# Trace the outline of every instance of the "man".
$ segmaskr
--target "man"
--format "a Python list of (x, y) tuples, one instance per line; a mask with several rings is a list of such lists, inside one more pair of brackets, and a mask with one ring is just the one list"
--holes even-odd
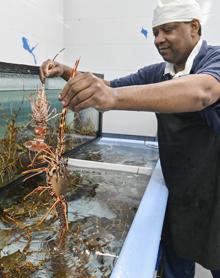
[[(198, 3), (194, 0), (160, 0), (154, 12), (153, 23), (153, 33), (155, 37), (155, 45), (165, 62), (152, 65), (142, 68), (136, 73), (110, 82), (104, 81), (89, 73), (82, 74), (78, 72), (74, 79), (69, 80), (60, 94), (60, 99), (64, 106), (68, 106), (76, 112), (88, 107), (93, 107), (100, 111), (115, 109), (151, 111), (157, 112), (159, 150), (162, 169), (169, 192), (169, 196), (162, 238), (164, 253), (164, 277), (171, 278), (194, 277), (195, 267), (195, 261), (212, 271), (213, 277), (220, 277), (220, 119), (219, 109), (220, 89), (220, 47), (209, 46), (206, 42), (201, 40), (201, 12)], [(48, 76), (61, 76), (68, 81), (72, 69), (59, 63), (48, 60), (41, 65), (40, 76), (42, 81)]]

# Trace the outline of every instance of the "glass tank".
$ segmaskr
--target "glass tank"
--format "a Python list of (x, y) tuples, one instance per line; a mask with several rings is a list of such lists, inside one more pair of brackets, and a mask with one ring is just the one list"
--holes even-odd
[(36, 225), (54, 201), (46, 194), (34, 194), (24, 200), (24, 196), (30, 192), (36, 185), (41, 184), (44, 179), (40, 177), (29, 180), (25, 183), (21, 182), (0, 189), (0, 263), (3, 273), (9, 277), (64, 277), (68, 278), (75, 277), (81, 278), (90, 277), (102, 278), (109, 277), (120, 252), (121, 248), (148, 182), (151, 175), (136, 174), (120, 171), (68, 167), (69, 176), (68, 183), (66, 190), (66, 198), (68, 202), (68, 216), (69, 228), (65, 240), (65, 245), (59, 249), (56, 244), (60, 227), (60, 223), (53, 212), (41, 225)]
[(150, 170), (158, 159), (158, 148), (156, 142), (152, 141), (137, 140), (118, 138), (106, 137), (104, 136), (92, 142), (88, 145), (83, 146), (73, 150), (67, 155), (71, 158), (93, 161), (110, 163), (126, 165), (145, 167), (150, 167)]
[[(101, 114), (93, 109), (87, 109), (79, 113), (67, 112), (65, 119), (65, 125), (62, 121), (64, 113), (57, 96), (65, 83), (59, 78), (47, 80), (44, 94), (38, 76), (38, 68), (21, 65), (15, 65), (0, 63), (0, 95), (1, 99), (0, 112), (1, 119), (0, 134), (0, 266), (0, 277), (28, 277), (47, 278), (51, 277), (102, 278), (110, 277), (134, 217), (158, 159), (158, 151), (156, 142), (141, 140), (127, 140), (102, 136), (101, 129)], [(47, 100), (46, 109), (43, 105), (46, 121), (38, 121), (33, 116), (40, 107), (38, 100), (43, 99), (45, 104), (45, 96)], [(66, 155), (62, 156), (62, 146)], [(83, 166), (79, 165), (83, 161)]]
[[(33, 111), (31, 105), (31, 101), (36, 103), (39, 91), (42, 86), (39, 79), (37, 67), (4, 63), (0, 63), (0, 97), (1, 101), (0, 106), (0, 115), (1, 119), (0, 128), (0, 187), (15, 179), (24, 170), (30, 162), (30, 158), (35, 154), (27, 147), (29, 141), (33, 140), (36, 136), (36, 129), (38, 125), (34, 120), (32, 116)], [(73, 113), (69, 109), (66, 116), (65, 135), (65, 151), (68, 151), (97, 137), (99, 133), (99, 120), (100, 115), (95, 109), (87, 109), (79, 113)], [(65, 83), (61, 78), (53, 78), (46, 81), (45, 91), (48, 104), (48, 113), (50, 116), (47, 120), (45, 134), (45, 142), (51, 146), (56, 147), (60, 115), (62, 107), (58, 99), (58, 95)]]

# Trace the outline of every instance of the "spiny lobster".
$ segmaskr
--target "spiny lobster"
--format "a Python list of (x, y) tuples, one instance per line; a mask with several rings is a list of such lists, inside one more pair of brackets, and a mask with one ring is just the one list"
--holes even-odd
[(24, 146), (28, 149), (36, 152), (46, 147), (46, 146), (45, 142), (44, 142), (47, 130), (47, 122), (51, 119), (56, 116), (56, 110), (55, 108), (51, 108), (47, 99), (45, 91), (45, 86), (43, 83), (41, 89), (38, 90), (38, 93), (36, 98), (30, 97), (30, 102), (32, 110), (32, 118), (35, 123), (36, 127), (35, 128), (35, 138), (24, 143)]
[[(64, 242), (64, 238), (66, 233), (68, 229), (67, 208), (67, 202), (65, 196), (66, 183), (68, 178), (67, 167), (67, 159), (63, 158), (64, 148), (64, 142), (65, 120), (67, 108), (63, 108), (61, 114), (59, 127), (57, 139), (58, 138), (57, 146), (55, 149), (47, 144), (40, 150), (37, 153), (29, 166), (32, 167), (37, 164), (47, 164), (47, 167), (40, 167), (24, 171), (23, 174), (28, 174), (32, 173), (31, 175), (24, 179), (24, 181), (34, 176), (42, 173), (46, 173), (46, 185), (39, 186), (27, 195), (26, 194), (25, 199), (34, 193), (41, 192), (41, 194), (45, 191), (49, 191), (50, 194), (55, 200), (54, 204), (50, 208), (38, 224), (41, 224), (47, 217), (52, 210), (56, 208), (57, 214), (60, 221), (59, 244), (60, 246)], [(74, 67), (71, 73), (71, 77), (74, 78), (79, 62), (79, 58), (75, 63)]]
[[(46, 84), (42, 83), (36, 98), (30, 97), (30, 102), (32, 110), (32, 119), (34, 122), (36, 127), (35, 128), (35, 138), (24, 143), (24, 146), (31, 151), (37, 152), (46, 147), (46, 145), (44, 142), (47, 130), (47, 123), (48, 121), (56, 116), (56, 110), (55, 108), (51, 108), (47, 99), (45, 91), (45, 85)], [(56, 54), (52, 60), (53, 61), (55, 61), (56, 57), (66, 48), (63, 48)]]

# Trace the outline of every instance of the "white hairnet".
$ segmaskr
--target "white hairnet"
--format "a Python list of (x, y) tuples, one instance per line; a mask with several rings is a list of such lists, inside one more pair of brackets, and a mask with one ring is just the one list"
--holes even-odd
[(166, 23), (173, 22), (185, 22), (190, 21), (193, 19), (198, 19), (201, 23), (201, 9), (199, 3), (195, 0), (158, 0), (158, 4), (154, 10), (153, 16), (152, 27), (155, 27)]

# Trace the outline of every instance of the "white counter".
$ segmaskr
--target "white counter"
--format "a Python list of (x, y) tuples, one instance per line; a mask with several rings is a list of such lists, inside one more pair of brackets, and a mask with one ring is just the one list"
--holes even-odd
[(158, 161), (142, 199), (132, 224), (122, 248), (118, 259), (111, 275), (110, 278), (152, 278), (154, 275), (158, 252), (161, 234), (165, 212), (168, 194), (168, 191), (165, 185), (159, 161)]

